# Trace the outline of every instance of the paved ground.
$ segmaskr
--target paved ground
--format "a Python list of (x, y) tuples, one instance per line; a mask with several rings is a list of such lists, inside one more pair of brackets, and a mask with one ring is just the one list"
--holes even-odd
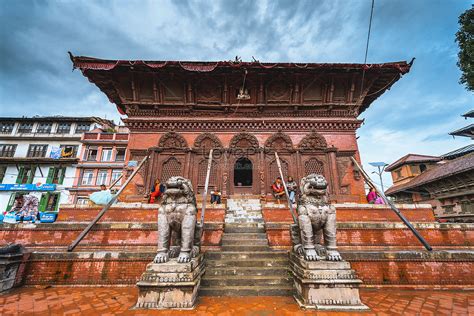
[[(170, 315), (241, 315), (256, 316), (285, 315), (303, 315), (312, 313), (300, 311), (291, 297), (241, 297), (229, 298), (207, 297), (201, 298), (198, 307), (193, 311), (153, 311), (153, 313), (129, 310), (135, 302), (137, 292), (135, 288), (129, 287), (101, 288), (69, 288), (59, 287), (43, 289), (29, 288), (18, 289), (0, 296), (0, 315), (63, 315), (81, 314), (86, 315), (143, 315), (147, 314)], [(361, 290), (362, 300), (372, 309), (372, 313), (363, 313), (367, 315), (374, 314), (383, 315), (396, 314), (413, 315), (417, 314), (424, 315), (474, 315), (474, 291), (409, 291), (386, 289), (382, 290)], [(330, 314), (334, 315), (338, 313), (318, 313), (318, 315)]]

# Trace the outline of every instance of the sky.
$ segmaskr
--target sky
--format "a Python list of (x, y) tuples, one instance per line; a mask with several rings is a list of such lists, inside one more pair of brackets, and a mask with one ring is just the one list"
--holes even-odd
[[(371, 0), (283, 1), (224, 0), (200, 1), (136, 1), (130, 0), (100, 1), (90, 0), (30, 1), (2, 0), (0, 4), (0, 116), (64, 115), (69, 116), (101, 116), (119, 121), (120, 117), (114, 105), (78, 71), (73, 71), (67, 50), (74, 54), (110, 59), (171, 60), (230, 60), (237, 55), (249, 62), (253, 57), (263, 62), (336, 62), (363, 63), (370, 12)], [(360, 116), (365, 123), (357, 132), (360, 152), (366, 171), (375, 170), (366, 163), (376, 161), (391, 163), (407, 153), (439, 155), (469, 144), (471, 140), (461, 137), (454, 138), (447, 133), (473, 122), (465, 121), (460, 115), (474, 108), (474, 95), (458, 83), (460, 72), (456, 65), (458, 48), (454, 40), (458, 25), (458, 16), (471, 6), (471, 1), (409, 0), (375, 0), (372, 28), (367, 63), (376, 63), (416, 59), (412, 69)], [(392, 181), (388, 173), (383, 176), (386, 188)]]

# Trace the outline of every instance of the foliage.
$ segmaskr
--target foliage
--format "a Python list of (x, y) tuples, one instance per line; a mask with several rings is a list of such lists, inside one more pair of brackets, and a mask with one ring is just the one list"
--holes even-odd
[(474, 5), (459, 16), (459, 24), (460, 28), (456, 35), (456, 42), (458, 43), (460, 50), (458, 54), (458, 61), (457, 66), (462, 70), (462, 75), (459, 82), (466, 85), (466, 89), (474, 92)]

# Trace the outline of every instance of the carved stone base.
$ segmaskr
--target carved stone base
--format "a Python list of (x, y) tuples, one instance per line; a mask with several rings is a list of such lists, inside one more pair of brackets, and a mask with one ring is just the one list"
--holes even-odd
[(139, 293), (137, 302), (135, 306), (136, 309), (194, 309), (196, 302), (198, 289), (200, 284), (201, 278), (204, 271), (203, 255), (200, 254), (188, 263), (178, 263), (176, 258), (172, 258), (169, 262), (160, 264), (152, 263), (148, 264), (146, 270), (142, 275), (137, 285), (139, 289)]
[(351, 269), (349, 262), (343, 261), (307, 261), (292, 252), (290, 255), (290, 270), (293, 275), (294, 282), (297, 293), (295, 299), (301, 308), (323, 310), (337, 310), (341, 311), (360, 310), (369, 310), (369, 308), (361, 302), (358, 288), (362, 281), (356, 277), (355, 271)]

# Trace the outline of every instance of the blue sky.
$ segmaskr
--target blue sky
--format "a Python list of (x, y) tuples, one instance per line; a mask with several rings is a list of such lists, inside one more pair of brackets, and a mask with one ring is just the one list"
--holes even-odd
[[(230, 0), (196, 1), (21, 1), (5, 0), (0, 3), (0, 116), (65, 115), (95, 115), (119, 120), (116, 109), (99, 90), (85, 79), (78, 70), (73, 72), (67, 51), (82, 55), (113, 59), (229, 60), (238, 55), (249, 61), (253, 56), (262, 61), (327, 62), (363, 62), (371, 0), (333, 1), (234, 1)], [(471, 140), (460, 138), (454, 139), (447, 133), (469, 123), (459, 116), (473, 108), (473, 95), (458, 84), (460, 72), (456, 65), (458, 48), (454, 40), (459, 15), (471, 6), (471, 1), (404, 0), (376, 0), (368, 59), (369, 63), (416, 59), (411, 71), (398, 82), (361, 115), (366, 123), (358, 132), (361, 155), (365, 165), (370, 161), (383, 161), (390, 163), (409, 152), (438, 155), (468, 144)], [(390, 183), (390, 176), (386, 174), (385, 181)]]

